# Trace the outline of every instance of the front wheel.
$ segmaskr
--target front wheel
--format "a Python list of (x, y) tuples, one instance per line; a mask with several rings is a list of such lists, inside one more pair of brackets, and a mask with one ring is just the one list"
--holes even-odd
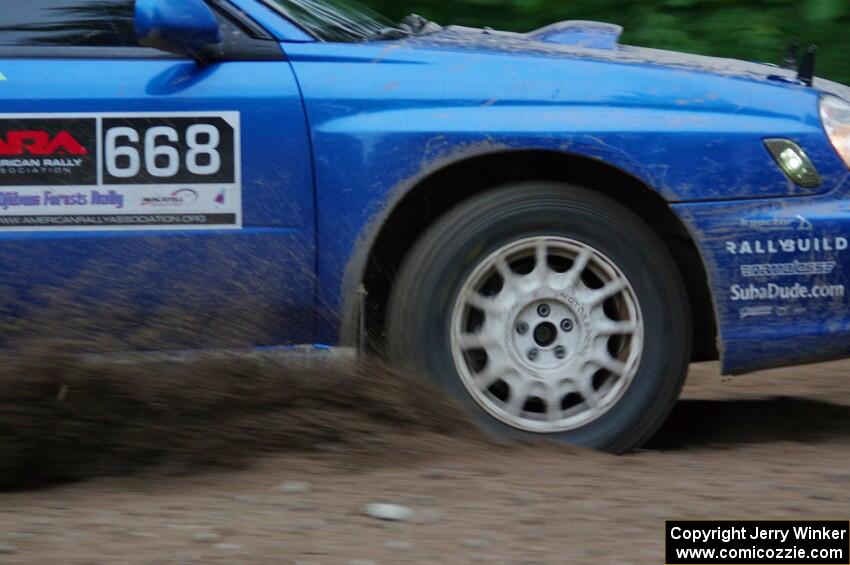
[(390, 298), (387, 333), (390, 355), (427, 373), (464, 404), (483, 425), (500, 436), (544, 436), (567, 443), (618, 452), (638, 447), (661, 425), (678, 397), (686, 372), (692, 342), (688, 304), (681, 277), (664, 244), (634, 213), (605, 196), (570, 185), (538, 183), (504, 186), (471, 199), (437, 222), (419, 241), (403, 266)]

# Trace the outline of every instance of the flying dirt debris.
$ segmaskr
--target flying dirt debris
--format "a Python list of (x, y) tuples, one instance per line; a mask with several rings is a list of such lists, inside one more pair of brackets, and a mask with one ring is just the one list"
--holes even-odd
[(0, 367), (0, 490), (13, 490), (101, 475), (124, 474), (151, 468), (181, 473), (213, 466), (240, 466), (260, 453), (296, 451), (307, 452), (330, 450), (338, 454), (342, 463), (353, 457), (363, 466), (373, 457), (406, 452), (412, 457), (425, 456), (441, 435), (485, 441), (454, 405), (426, 383), (371, 360), (355, 363), (281, 359), (274, 356), (246, 358), (242, 355), (210, 354), (181, 360), (125, 362), (101, 360), (61, 352), (61, 344), (37, 343), (18, 352)]

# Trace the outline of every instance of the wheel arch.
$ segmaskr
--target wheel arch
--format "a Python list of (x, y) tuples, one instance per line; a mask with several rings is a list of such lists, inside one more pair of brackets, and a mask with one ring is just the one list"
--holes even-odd
[(363, 289), (365, 293), (347, 292), (345, 296), (361, 296), (363, 301), (350, 299), (344, 306), (342, 341), (346, 344), (356, 343), (358, 334), (365, 330), (365, 340), (372, 347), (383, 342), (383, 324), (392, 283), (406, 255), (429, 226), (446, 212), (466, 199), (497, 186), (519, 181), (553, 181), (580, 185), (607, 195), (630, 208), (654, 230), (670, 251), (684, 279), (691, 305), (694, 341), (694, 361), (718, 358), (716, 319), (704, 264), (689, 232), (662, 197), (640, 179), (608, 163), (576, 154), (543, 150), (510, 150), (506, 149), (461, 157), (427, 171), (397, 191), (383, 213), (373, 223), (348, 269), (346, 286), (350, 290)]

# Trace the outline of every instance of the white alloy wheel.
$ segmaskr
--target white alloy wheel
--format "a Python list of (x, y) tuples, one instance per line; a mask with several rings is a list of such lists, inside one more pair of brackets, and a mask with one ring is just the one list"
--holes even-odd
[(467, 278), (455, 302), (451, 318), (451, 351), (457, 372), (468, 392), (483, 409), (508, 426), (529, 432), (544, 434), (561, 432), (587, 425), (614, 407), (632, 383), (640, 363), (644, 339), (644, 323), (636, 293), (621, 269), (597, 249), (571, 238), (539, 236), (510, 243), (486, 257)]

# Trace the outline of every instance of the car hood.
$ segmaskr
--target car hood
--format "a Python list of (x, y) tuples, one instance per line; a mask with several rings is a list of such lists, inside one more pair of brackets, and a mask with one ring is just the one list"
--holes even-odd
[[(630, 64), (652, 65), (769, 82), (793, 88), (805, 88), (797, 79), (796, 72), (774, 65), (649, 48), (623, 45), (618, 41), (623, 30), (620, 26), (599, 22), (575, 21), (564, 21), (527, 33), (520, 33), (455, 26), (445, 27), (436, 32), (414, 38), (410, 41), (425, 47), (446, 48), (547, 57), (579, 58)], [(850, 87), (816, 77), (813, 87), (821, 91), (836, 95), (850, 101)]]

